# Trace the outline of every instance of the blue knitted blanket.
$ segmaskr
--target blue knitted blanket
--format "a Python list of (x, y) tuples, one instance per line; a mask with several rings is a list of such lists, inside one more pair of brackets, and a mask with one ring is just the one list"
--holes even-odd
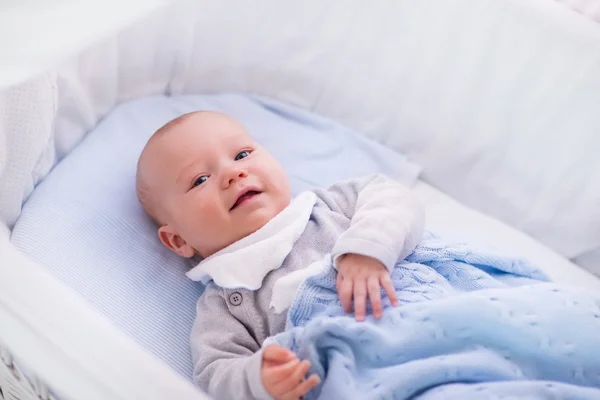
[(365, 322), (358, 322), (343, 312), (335, 289), (336, 273), (332, 267), (304, 281), (288, 314), (288, 330), (273, 339), (296, 352), (300, 358), (312, 361), (311, 373), (320, 374), (322, 383), (307, 395), (306, 399), (420, 399), (543, 398), (600, 399), (600, 296), (577, 289), (562, 287), (552, 283), (537, 269), (525, 261), (496, 255), (464, 245), (449, 244), (429, 235), (407, 259), (396, 264), (392, 277), (400, 302), (398, 307), (390, 307), (388, 299), (381, 321), (369, 316)]

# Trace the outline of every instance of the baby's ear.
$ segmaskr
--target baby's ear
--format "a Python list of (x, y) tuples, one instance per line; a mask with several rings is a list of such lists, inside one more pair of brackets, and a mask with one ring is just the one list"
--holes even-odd
[(158, 235), (160, 240), (163, 244), (165, 246), (179, 255), (183, 257), (190, 258), (195, 255), (195, 250), (169, 225), (162, 225), (158, 230)]

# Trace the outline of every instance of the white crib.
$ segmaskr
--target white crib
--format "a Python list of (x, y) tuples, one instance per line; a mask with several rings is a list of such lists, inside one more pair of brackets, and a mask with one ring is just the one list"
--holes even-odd
[(341, 122), (401, 152), (423, 167), (422, 181), (416, 188), (432, 215), (450, 214), (441, 230), (458, 228), (457, 213), (466, 212), (482, 215), (474, 224), (490, 223), (483, 229), (498, 230), (497, 239), (538, 262), (552, 278), (560, 282), (600, 289), (600, 281), (591, 272), (600, 273), (600, 33), (600, 1), (489, 0), (273, 1), (155, 1), (142, 2), (58, 3), (52, 6), (32, 1), (0, 12), (0, 191), (0, 399), (199, 399), (208, 398), (81, 301), (80, 297), (14, 248), (8, 239), (25, 200), (47, 173), (119, 102), (151, 94), (251, 92), (285, 101)]

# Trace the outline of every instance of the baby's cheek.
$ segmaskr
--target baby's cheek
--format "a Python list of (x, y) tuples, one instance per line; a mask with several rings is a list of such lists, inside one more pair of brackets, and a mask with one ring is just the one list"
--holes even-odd
[(187, 240), (191, 243), (202, 248), (207, 247), (211, 248), (219, 244), (220, 240), (222, 242), (221, 233), (219, 218), (213, 207), (209, 205), (204, 205), (200, 206), (196, 206), (188, 215), (186, 219), (187, 228), (186, 229), (188, 237)]
[(194, 211), (194, 215), (192, 219), (202, 224), (211, 226), (217, 223), (221, 217), (221, 213), (217, 206), (216, 202), (212, 201), (202, 202), (197, 204)]

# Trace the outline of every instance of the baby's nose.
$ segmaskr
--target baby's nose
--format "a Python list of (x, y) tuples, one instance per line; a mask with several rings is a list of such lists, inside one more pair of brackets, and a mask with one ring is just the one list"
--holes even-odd
[(226, 187), (230, 186), (231, 185), (237, 181), (246, 177), (247, 177), (247, 173), (245, 170), (238, 168), (232, 168), (228, 173), (225, 178), (224, 183)]

